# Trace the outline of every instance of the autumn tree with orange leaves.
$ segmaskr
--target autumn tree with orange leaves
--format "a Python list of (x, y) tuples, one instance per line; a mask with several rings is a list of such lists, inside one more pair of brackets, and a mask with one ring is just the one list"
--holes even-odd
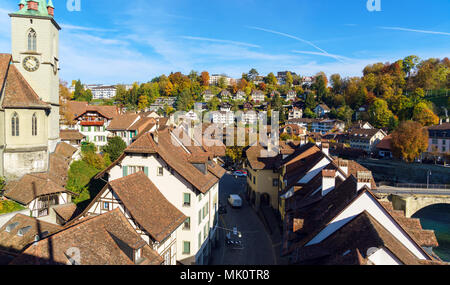
[(210, 75), (209, 74), (207, 71), (203, 71), (201, 74), (201, 82), (202, 86), (209, 86)]
[(402, 159), (408, 162), (412, 162), (428, 149), (428, 140), (429, 138), (427, 129), (423, 127), (420, 123), (412, 121), (403, 121), (399, 126), (396, 131), (392, 132), (392, 148), (394, 156), (398, 158)]

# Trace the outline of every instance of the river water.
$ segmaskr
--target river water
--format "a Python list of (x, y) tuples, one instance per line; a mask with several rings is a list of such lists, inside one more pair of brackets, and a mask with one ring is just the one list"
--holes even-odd
[(434, 230), (440, 247), (434, 249), (434, 252), (443, 260), (450, 263), (450, 205), (442, 204), (437, 205), (430, 206), (421, 210), (414, 215), (413, 214), (413, 218), (420, 218), (423, 229)]

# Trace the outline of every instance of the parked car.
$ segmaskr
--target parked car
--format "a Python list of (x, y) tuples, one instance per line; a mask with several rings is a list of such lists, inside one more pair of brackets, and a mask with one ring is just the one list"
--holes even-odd
[(237, 171), (233, 172), (233, 176), (238, 177), (247, 177), (247, 172), (240, 170), (241, 171)]
[(238, 195), (230, 195), (228, 199), (228, 201), (232, 208), (241, 208), (242, 206), (242, 200), (240, 196)]

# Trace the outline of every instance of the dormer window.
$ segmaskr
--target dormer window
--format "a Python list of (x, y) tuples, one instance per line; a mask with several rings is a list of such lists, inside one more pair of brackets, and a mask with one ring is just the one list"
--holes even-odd
[(9, 233), (10, 232), (13, 230), (17, 227), (19, 223), (18, 222), (14, 222), (16, 223), (11, 224), (6, 227), (5, 231)]
[(17, 236), (23, 237), (21, 236), (23, 236), (32, 228), (31, 226), (27, 226), (27, 227), (22, 228), (18, 231)]

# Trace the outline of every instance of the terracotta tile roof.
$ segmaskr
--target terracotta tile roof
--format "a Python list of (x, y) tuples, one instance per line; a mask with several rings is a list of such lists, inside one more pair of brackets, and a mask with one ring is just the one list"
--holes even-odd
[(107, 129), (111, 131), (117, 131), (121, 130), (123, 131), (128, 130), (131, 126), (139, 117), (139, 115), (135, 114), (126, 114), (122, 115), (119, 115), (114, 117), (111, 121)]
[[(205, 174), (199, 170), (188, 161), (190, 154), (184, 150), (179, 143), (172, 141), (171, 134), (167, 128), (161, 129), (156, 133), (147, 133), (139, 138), (125, 150), (125, 153), (136, 153), (159, 154), (162, 159), (172, 168), (191, 184), (199, 190), (200, 192), (205, 193), (218, 182), (217, 172), (213, 173), (209, 171)], [(154, 141), (158, 139), (158, 144)], [(217, 165), (213, 168), (217, 169)]]
[(162, 257), (155, 251), (150, 248), (135, 231), (126, 218), (118, 208), (107, 213), (91, 218), (86, 218), (75, 224), (71, 225), (30, 247), (10, 263), (14, 265), (49, 265), (66, 264), (69, 260), (66, 253), (69, 249), (75, 247), (79, 249), (81, 257), (79, 261), (81, 265), (133, 265), (133, 250), (142, 247), (142, 254), (143, 260), (137, 263), (142, 265), (146, 264), (159, 265), (163, 262)]
[(351, 141), (353, 139), (362, 140), (369, 140), (380, 131), (382, 132), (382, 130), (378, 129), (354, 129), (349, 133), (349, 137)]
[[(348, 163), (348, 175), (354, 175), (356, 178), (357, 172), (364, 171), (370, 171), (355, 161), (351, 160), (349, 160)], [(375, 180), (374, 180), (372, 176), (371, 183), (371, 189), (375, 189), (377, 188)]]
[(112, 119), (113, 117), (119, 115), (118, 110), (116, 106), (100, 106), (88, 105), (86, 111), (96, 111), (108, 119)]
[(427, 129), (430, 130), (450, 130), (450, 123), (443, 123), (441, 125), (431, 126)]
[[(43, 239), (45, 231), (47, 236), (56, 232), (62, 229), (61, 226), (41, 221), (35, 218), (20, 214), (16, 214), (0, 228), (0, 248), (9, 252), (17, 254), (21, 252), (35, 241), (35, 235), (40, 235)], [(20, 229), (26, 228), (27, 227), (32, 227), (21, 236), (17, 235)], [(9, 225), (15, 224), (16, 223), (18, 224), (9, 232), (7, 232), (6, 229)]]
[(376, 146), (377, 149), (386, 150), (392, 150), (392, 144), (391, 146), (392, 140), (392, 135), (387, 135), (389, 136), (384, 137)]
[(421, 225), (420, 219), (410, 218), (406, 218), (403, 211), (394, 210), (391, 202), (384, 201), (381, 204), (389, 213), (402, 227), (420, 246), (427, 247), (438, 247), (439, 244), (435, 235), (434, 231), (430, 230), (424, 230)]
[(65, 187), (68, 179), (68, 173), (70, 165), (69, 165), (71, 160), (70, 160), (63, 156), (57, 153), (52, 153), (49, 157), (49, 169), (47, 173), (46, 173), (48, 178), (50, 178), (53, 182), (62, 187)]
[(159, 190), (143, 172), (139, 172), (110, 182), (110, 188), (117, 194), (127, 210), (136, 222), (158, 242), (160, 242), (165, 239), (181, 225), (188, 218), (174, 206), (163, 196)]
[(68, 102), (67, 103), (67, 108), (68, 112), (72, 115), (72, 120), (73, 120), (84, 113), (85, 113), (88, 106), (88, 102), (70, 101)]
[(79, 140), (83, 140), (85, 137), (85, 135), (84, 135), (77, 130), (60, 130), (60, 136), (61, 140), (66, 141)]
[(8, 184), (5, 190), (6, 190), (5, 197), (20, 203), (24, 205), (28, 205), (32, 201), (38, 197), (51, 194), (64, 193), (74, 194), (51, 180), (47, 173), (40, 173), (38, 174), (28, 174), (24, 176), (18, 181), (11, 185)]
[(71, 145), (64, 142), (61, 142), (56, 146), (55, 153), (60, 155), (66, 159), (69, 160), (71, 160), (73, 155), (77, 152), (77, 149)]
[(77, 207), (75, 204), (71, 203), (70, 204), (60, 205), (53, 208), (54, 211), (66, 222), (70, 221), (75, 215), (77, 211)]
[(0, 54), (0, 81), (3, 85), (0, 85), (0, 94), (4, 93), (2, 105), (3, 108), (32, 108), (47, 109), (51, 108), (50, 105), (41, 100), (25, 79), (21, 74), (14, 64), (10, 64), (11, 60), (11, 55), (7, 54)]
[(132, 131), (138, 130), (140, 134), (148, 125), (152, 124), (152, 125), (156, 124), (156, 120), (155, 119), (150, 117), (145, 117), (147, 118), (142, 118), (130, 126), (129, 130), (134, 130)]
[(264, 157), (263, 152), (267, 151), (264, 147), (258, 144), (247, 149), (246, 154), (246, 156), (251, 168), (254, 170), (267, 170), (276, 169), (277, 167), (277, 163), (279, 160), (280, 155), (278, 155), (271, 157)]
[(9, 54), (0, 54), (0, 90), (2, 90), (5, 82), (8, 69), (12, 59), (12, 56)]
[(358, 249), (362, 258), (368, 258), (367, 252), (371, 248), (385, 248), (393, 254), (405, 265), (419, 265), (419, 259), (414, 255), (400, 242), (366, 211), (364, 211), (352, 220), (331, 235), (319, 244), (303, 247), (299, 250), (298, 259), (299, 263), (305, 263), (318, 262), (321, 264), (342, 264), (342, 259), (341, 257), (349, 253), (348, 250)]

